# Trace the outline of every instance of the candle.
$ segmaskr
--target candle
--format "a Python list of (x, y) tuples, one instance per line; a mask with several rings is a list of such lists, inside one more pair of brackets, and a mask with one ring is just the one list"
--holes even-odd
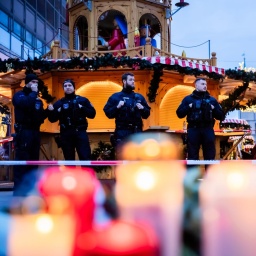
[(77, 242), (80, 247), (84, 252), (83, 256), (84, 255), (91, 256), (123, 256), (127, 255), (132, 256), (159, 256), (159, 250), (157, 238), (152, 230), (152, 228), (147, 225), (141, 223), (137, 223), (129, 221), (119, 220), (115, 220), (110, 222), (106, 225), (96, 226), (93, 230), (83, 233), (79, 238)]
[(116, 172), (116, 187), (115, 191), (117, 203), (120, 211), (120, 218), (127, 220), (132, 220), (145, 221), (153, 228), (160, 240), (161, 255), (166, 256), (175, 256), (180, 254), (180, 240), (183, 194), (183, 178), (185, 171), (185, 167), (178, 162), (167, 159), (177, 159), (180, 153), (177, 147), (176, 141), (172, 140), (168, 134), (154, 133), (134, 134), (130, 141), (126, 144), (122, 150), (123, 159), (140, 160), (140, 162), (131, 162), (127, 164), (118, 166)]
[(160, 240), (162, 255), (170, 256), (175, 255), (179, 255), (182, 207), (183, 196), (182, 181), (184, 173), (184, 169), (178, 162), (166, 161), (150, 162), (144, 161), (137, 163), (129, 164), (122, 166), (118, 166), (116, 173), (116, 177), (117, 181), (116, 186), (116, 197), (117, 203), (120, 209), (120, 214), (121, 218), (129, 220), (138, 220), (147, 222), (153, 227)]
[(95, 212), (95, 202), (94, 198), (96, 190), (97, 184), (96, 176), (94, 175), (94, 171), (91, 169), (70, 168), (64, 167), (56, 167), (45, 170), (44, 175), (38, 185), (40, 192), (46, 197), (60, 196), (64, 196), (68, 198), (71, 205), (72, 205), (74, 217), (76, 224), (76, 230), (74, 235), (75, 239), (73, 256), (83, 255), (80, 249), (77, 245), (76, 241), (79, 236), (83, 233), (91, 229), (93, 225), (94, 216)]
[(255, 219), (256, 211), (256, 179), (255, 166), (249, 162), (241, 161), (224, 162), (209, 168), (207, 175), (202, 184), (200, 191), (200, 197), (202, 208), (203, 221), (202, 225), (203, 237), (203, 243), (202, 254), (206, 256), (226, 255), (239, 256), (251, 256), (255, 255), (256, 247), (255, 239), (256, 235), (256, 223)]
[(91, 174), (91, 170), (87, 171), (82, 169), (77, 168), (63, 167), (52, 167), (54, 168), (49, 168), (44, 171), (44, 174), (38, 184), (39, 190), (43, 196), (47, 197), (60, 196), (64, 196), (68, 198), (74, 209), (78, 218), (83, 215), (83, 219), (89, 218), (88, 219), (87, 227), (83, 227), (86, 229), (91, 228), (93, 218), (94, 210), (94, 205), (95, 181), (96, 177)]
[(0, 214), (0, 221), (1, 225), (0, 232), (0, 255), (9, 255), (8, 248), (8, 244), (10, 233), (11, 217), (9, 214), (1, 213)]
[(51, 255), (58, 256), (68, 256), (72, 255), (74, 239), (74, 224), (73, 220), (70, 215), (54, 215), (43, 213), (36, 213), (38, 214), (15, 215), (11, 217), (10, 234), (8, 244), (8, 255), (17, 256), (47, 256)]

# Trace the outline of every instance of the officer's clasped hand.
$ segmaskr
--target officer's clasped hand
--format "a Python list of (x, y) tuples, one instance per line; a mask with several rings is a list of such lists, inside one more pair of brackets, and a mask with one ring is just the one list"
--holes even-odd
[(137, 108), (140, 109), (144, 109), (144, 106), (140, 103), (136, 103)]
[(118, 105), (117, 106), (118, 109), (122, 107), (125, 103), (124, 101), (119, 101)]
[(48, 110), (50, 110), (50, 111), (54, 110), (54, 108), (52, 104), (49, 104), (48, 106)]

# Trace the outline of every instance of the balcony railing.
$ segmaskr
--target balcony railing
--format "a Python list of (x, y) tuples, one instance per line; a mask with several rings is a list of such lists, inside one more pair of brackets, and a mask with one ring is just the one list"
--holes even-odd
[(47, 59), (69, 59), (73, 57), (81, 57), (81, 58), (85, 57), (90, 58), (95, 57), (99, 57), (103, 56), (107, 53), (111, 53), (116, 57), (124, 56), (128, 56), (132, 58), (139, 57), (137, 58), (157, 56), (166, 57), (170, 57), (174, 59), (184, 60), (189, 61), (194, 63), (203, 64), (211, 66), (216, 66), (217, 62), (216, 53), (212, 53), (212, 59), (203, 59), (187, 57), (176, 55), (151, 46), (151, 45), (140, 46), (132, 48), (119, 50), (105, 50), (105, 48), (100, 48), (95, 51), (88, 51), (69, 49), (59, 48), (59, 41), (54, 41), (54, 44), (49, 52), (42, 56), (42, 58)]
[[(169, 1), (167, 0), (146, 0), (146, 2), (156, 3), (159, 4), (167, 6), (169, 5)], [(86, 3), (89, 1), (87, 0), (69, 0), (69, 7), (72, 7), (76, 5), (81, 3), (82, 2)]]

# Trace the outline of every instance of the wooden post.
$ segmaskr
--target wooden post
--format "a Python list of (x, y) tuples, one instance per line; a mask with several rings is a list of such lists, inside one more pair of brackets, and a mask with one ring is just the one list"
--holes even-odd
[(60, 49), (59, 51), (60, 47), (59, 48), (60, 43), (59, 40), (54, 40), (54, 42), (52, 48), (52, 57), (53, 59), (57, 59), (61, 58), (60, 53)]
[(152, 56), (152, 51), (151, 38), (149, 37), (146, 38), (145, 51), (145, 57), (149, 57)]
[(217, 59), (216, 54), (217, 53), (213, 52), (212, 53), (211, 64), (210, 62), (211, 66), (217, 66)]
[(128, 48), (130, 48), (134, 47), (134, 41), (135, 31), (136, 27), (139, 27), (138, 17), (137, 10), (137, 4), (135, 0), (131, 0), (130, 2), (130, 6), (128, 7), (130, 11), (128, 12), (127, 19), (128, 38)]

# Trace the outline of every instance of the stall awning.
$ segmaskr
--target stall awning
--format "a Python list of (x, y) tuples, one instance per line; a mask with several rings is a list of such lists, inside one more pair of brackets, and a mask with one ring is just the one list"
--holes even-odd
[(173, 58), (171, 57), (157, 56), (153, 56), (155, 57), (143, 57), (142, 59), (146, 60), (153, 64), (158, 63), (168, 65), (178, 65), (182, 67), (189, 67), (193, 69), (198, 69), (202, 71), (206, 71), (210, 73), (214, 72), (216, 73), (224, 76), (225, 74), (225, 70), (224, 68), (220, 68), (203, 64), (195, 63), (191, 61)]

